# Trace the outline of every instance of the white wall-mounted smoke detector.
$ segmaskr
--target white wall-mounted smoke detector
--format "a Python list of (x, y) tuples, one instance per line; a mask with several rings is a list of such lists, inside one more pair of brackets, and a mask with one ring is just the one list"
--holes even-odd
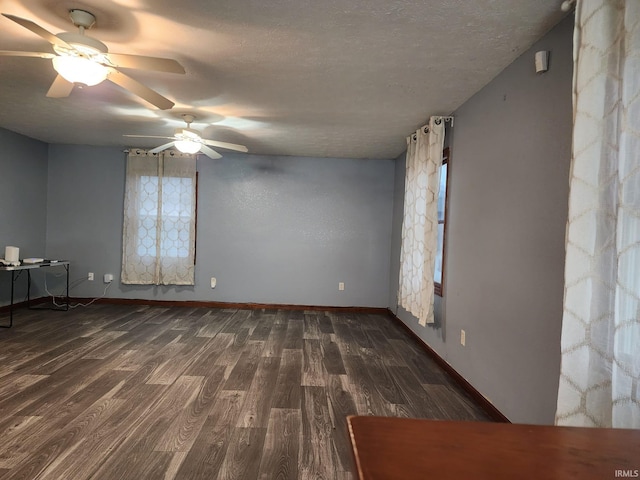
[(543, 73), (548, 71), (549, 51), (539, 51), (535, 53), (535, 65), (536, 73)]

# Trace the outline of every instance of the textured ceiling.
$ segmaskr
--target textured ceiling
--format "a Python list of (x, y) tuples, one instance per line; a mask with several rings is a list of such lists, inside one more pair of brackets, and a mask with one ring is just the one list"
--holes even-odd
[[(449, 114), (486, 84), (561, 19), (560, 0), (215, 0), (83, 0), (2, 0), (0, 11), (32, 20), (52, 32), (75, 31), (66, 12), (74, 7), (94, 12), (98, 22), (87, 34), (106, 43), (111, 52), (176, 58), (185, 68), (186, 75), (130, 70), (126, 73), (177, 103), (172, 110), (162, 112), (110, 82), (82, 89), (76, 88), (68, 98), (55, 99), (44, 96), (56, 75), (48, 59), (0, 56), (0, 126), (46, 142), (95, 145), (157, 147), (158, 140), (124, 139), (123, 134), (173, 135), (173, 128), (184, 126), (179, 114), (189, 112), (199, 117), (193, 124), (209, 138), (248, 145), (250, 153), (324, 157), (393, 158), (405, 150), (405, 137), (435, 114)], [(0, 16), (0, 50), (52, 51), (49, 43), (10, 20)]]

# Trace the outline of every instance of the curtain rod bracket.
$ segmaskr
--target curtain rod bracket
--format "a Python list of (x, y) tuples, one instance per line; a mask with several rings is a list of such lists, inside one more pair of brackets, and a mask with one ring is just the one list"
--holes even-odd
[(438, 126), (439, 125), (442, 123), (443, 120), (445, 123), (450, 121), (451, 127), (453, 127), (454, 121), (454, 117), (452, 116), (436, 116), (435, 118), (435, 122)]

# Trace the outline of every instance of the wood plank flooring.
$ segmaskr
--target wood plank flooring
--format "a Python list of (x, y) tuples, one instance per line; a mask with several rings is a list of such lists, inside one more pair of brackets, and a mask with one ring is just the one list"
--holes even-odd
[(345, 417), (352, 414), (490, 421), (483, 411), (469, 399), (402, 328), (384, 315), (307, 311), (209, 309), (205, 308), (132, 306), (100, 304), (67, 312), (17, 310), (13, 328), (0, 331), (0, 479), (58, 480), (87, 479), (245, 479), (353, 479), (353, 462)]

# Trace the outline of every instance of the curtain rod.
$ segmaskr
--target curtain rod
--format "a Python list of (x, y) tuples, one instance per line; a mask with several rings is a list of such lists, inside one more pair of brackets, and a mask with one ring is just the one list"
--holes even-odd
[[(452, 128), (454, 125), (454, 117), (452, 116), (432, 116), (431, 118), (435, 118), (435, 122), (438, 126), (442, 121), (446, 122), (450, 122)], [(426, 133), (428, 133), (429, 129), (428, 123), (427, 125), (423, 125), (419, 130), (421, 129), (422, 130)]]

